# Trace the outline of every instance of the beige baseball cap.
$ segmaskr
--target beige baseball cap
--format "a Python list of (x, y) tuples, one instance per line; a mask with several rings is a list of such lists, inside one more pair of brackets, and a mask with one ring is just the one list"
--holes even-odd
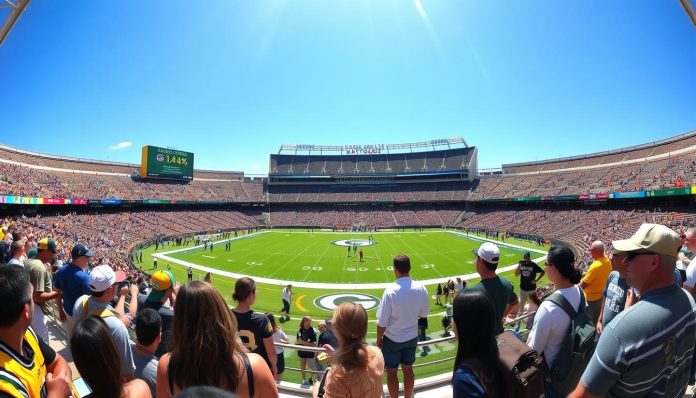
[(677, 233), (664, 225), (656, 224), (642, 224), (631, 238), (623, 240), (616, 240), (612, 242), (614, 251), (627, 252), (646, 251), (677, 258), (678, 252), (680, 245), (680, 238)]

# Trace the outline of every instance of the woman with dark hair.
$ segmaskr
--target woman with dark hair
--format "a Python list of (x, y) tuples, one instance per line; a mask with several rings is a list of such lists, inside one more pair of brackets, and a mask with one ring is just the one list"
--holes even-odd
[(142, 398), (152, 397), (149, 388), (143, 380), (135, 379), (126, 383), (121, 377), (121, 363), (112, 339), (111, 333), (103, 320), (97, 316), (89, 316), (77, 323), (69, 340), (74, 362), (80, 374), (92, 391), (87, 397), (96, 398), (123, 398), (134, 397)]
[(235, 284), (235, 288), (232, 298), (239, 304), (232, 311), (237, 321), (239, 335), (243, 343), (249, 351), (260, 355), (266, 362), (273, 374), (277, 374), (277, 358), (275, 354), (275, 346), (273, 338), (273, 331), (268, 318), (264, 313), (260, 313), (254, 312), (251, 308), (256, 299), (256, 283), (252, 278), (246, 277), (242, 277), (237, 280)]
[[(303, 316), (296, 337), (296, 344), (311, 347), (316, 347), (317, 338), (316, 333), (312, 326), (312, 319), (308, 316)], [(316, 371), (315, 352), (298, 350), (302, 380), (302, 384), (313, 385), (312, 374), (311, 372), (309, 379), (305, 379), (305, 373), (308, 363), (312, 371)]]
[(487, 294), (479, 290), (468, 289), (463, 291), (455, 297), (453, 305), (453, 329), (458, 342), (452, 381), (454, 397), (499, 397), (501, 392), (495, 387), (501, 383), (501, 378), (497, 370), (498, 358), (498, 352), (495, 334), (496, 319), (494, 304)]
[[(331, 345), (327, 344), (322, 346), (331, 356), (333, 364), (324, 377), (323, 398), (339, 397), (372, 398), (382, 397), (383, 393), (382, 378), (384, 371), (384, 358), (378, 347), (366, 345), (365, 338), (367, 332), (368, 320), (367, 312), (361, 305), (350, 302), (344, 302), (333, 310), (333, 320), (335, 335), (340, 346), (336, 352)], [(319, 393), (319, 383), (315, 383), (314, 396), (317, 397)]]
[[(540, 305), (535, 315), (533, 324), (526, 343), (544, 357), (550, 370), (562, 346), (564, 338), (568, 335), (571, 320), (563, 309), (549, 300), (544, 300)], [(566, 246), (553, 244), (549, 249), (545, 265), (545, 271), (548, 278), (554, 285), (556, 290), (553, 294), (560, 294), (572, 307), (575, 311), (579, 311), (584, 299), (583, 293), (579, 286), (575, 286), (580, 282), (581, 276), (580, 272), (575, 265), (575, 257), (572, 251)], [(559, 396), (547, 383), (547, 397)]]
[(255, 397), (278, 397), (277, 389), (271, 372), (263, 359), (258, 354), (247, 354), (245, 348), (237, 337), (237, 321), (230, 311), (224, 299), (212, 285), (201, 281), (194, 281), (181, 287), (177, 296), (172, 327), (172, 351), (162, 356), (159, 361), (157, 372), (157, 398), (170, 398), (180, 391), (190, 386), (203, 385), (218, 387), (236, 393), (240, 398)]

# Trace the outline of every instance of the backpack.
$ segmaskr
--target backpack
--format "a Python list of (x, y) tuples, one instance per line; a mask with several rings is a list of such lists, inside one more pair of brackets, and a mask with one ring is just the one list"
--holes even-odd
[(536, 398), (543, 397), (545, 393), (544, 361), (541, 355), (519, 339), (516, 335), (511, 332), (504, 332), (497, 336), (497, 340), (499, 355), (499, 369), (503, 380), (504, 396), (512, 398)]
[(545, 396), (544, 371), (543, 358), (511, 332), (504, 332), (496, 337), (499, 352), (496, 373), (498, 380), (491, 378), (490, 374), (480, 361), (475, 359), (464, 361), (460, 366), (467, 367), (474, 373), (489, 397), (494, 398), (500, 397), (519, 398), (539, 398)]
[(596, 336), (596, 328), (586, 308), (584, 294), (580, 290), (580, 306), (578, 311), (574, 310), (572, 306), (563, 295), (558, 292), (551, 295), (546, 299), (560, 307), (570, 318), (570, 327), (552, 367), (547, 370), (547, 380), (559, 394), (565, 396), (575, 389), (594, 352)]

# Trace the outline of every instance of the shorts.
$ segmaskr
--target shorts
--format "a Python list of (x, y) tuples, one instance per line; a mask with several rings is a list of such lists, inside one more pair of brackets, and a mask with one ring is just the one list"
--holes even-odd
[(391, 340), (384, 335), (383, 340), (382, 351), (385, 363), (385, 368), (390, 369), (398, 368), (399, 364), (410, 366), (415, 362), (416, 357), (415, 355), (418, 341), (418, 337), (412, 339), (404, 342), (398, 343)]
[(289, 314), (290, 310), (290, 304), (287, 300), (283, 299), (282, 301), (283, 303), (283, 307), (281, 311), (281, 312), (285, 312), (285, 313)]
[(285, 360), (284, 353), (282, 352), (277, 354), (277, 374), (283, 374), (285, 369)]

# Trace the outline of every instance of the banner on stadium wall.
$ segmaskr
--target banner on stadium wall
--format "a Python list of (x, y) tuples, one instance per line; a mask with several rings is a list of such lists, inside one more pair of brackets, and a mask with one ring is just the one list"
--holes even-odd
[(579, 195), (561, 195), (560, 196), (556, 196), (555, 195), (554, 200), (577, 200), (579, 199)]
[(647, 191), (647, 197), (657, 197), (668, 196), (687, 195), (691, 195), (691, 187), (686, 188), (681, 188), (667, 189)]
[(84, 199), (78, 198), (80, 199), (71, 199), (71, 204), (76, 205), (84, 205), (88, 204), (88, 199)]
[(696, 186), (693, 186), (689, 189), (691, 189), (691, 194), (696, 194)]
[(146, 199), (142, 201), (142, 203), (147, 204), (170, 204), (173, 202), (170, 200), (164, 200), (150, 199)]
[(87, 204), (92, 205), (101, 205), (101, 200), (95, 199), (89, 199), (87, 202)]
[(520, 197), (513, 199), (516, 201), (539, 201), (543, 199), (540, 197)]
[(102, 199), (101, 202), (102, 204), (109, 205), (119, 205), (122, 203), (120, 199)]
[(62, 205), (66, 204), (66, 199), (62, 198), (43, 198), (43, 204), (50, 205)]
[(592, 193), (588, 194), (582, 194), (577, 197), (581, 200), (602, 200), (607, 199), (609, 198), (609, 194), (597, 194)]
[(630, 192), (616, 192), (613, 194), (615, 199), (630, 198), (642, 198), (646, 197), (646, 192), (644, 191), (632, 191)]
[(5, 196), (3, 203), (10, 204), (21, 204), (32, 205), (43, 204), (43, 198), (32, 197), (16, 196)]

